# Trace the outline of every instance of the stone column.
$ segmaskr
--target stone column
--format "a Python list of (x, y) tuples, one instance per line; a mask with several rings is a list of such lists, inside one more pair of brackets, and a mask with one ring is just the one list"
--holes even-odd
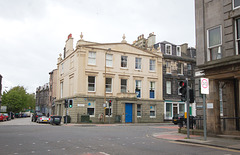
[[(207, 132), (211, 134), (219, 134), (221, 132), (220, 115), (220, 111), (219, 94), (219, 83), (218, 81), (213, 79), (209, 79), (209, 95), (207, 95), (206, 104), (206, 110), (207, 128)], [(211, 103), (213, 104), (213, 108), (207, 108), (207, 104), (209, 104)]]

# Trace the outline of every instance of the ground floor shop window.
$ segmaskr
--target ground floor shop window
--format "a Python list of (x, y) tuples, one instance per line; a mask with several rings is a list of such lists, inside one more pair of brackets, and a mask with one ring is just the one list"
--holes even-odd
[(155, 118), (156, 116), (156, 106), (155, 105), (151, 105), (150, 108), (150, 118)]
[(137, 106), (137, 117), (141, 117), (141, 105), (139, 103)]
[(89, 117), (94, 117), (95, 115), (95, 101), (89, 101), (87, 107), (88, 105), (87, 110), (87, 114), (91, 116)]

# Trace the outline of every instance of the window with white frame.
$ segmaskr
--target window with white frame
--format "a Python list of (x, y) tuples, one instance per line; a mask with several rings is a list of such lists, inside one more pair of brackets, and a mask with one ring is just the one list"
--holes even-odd
[(63, 98), (63, 81), (61, 81), (60, 84), (60, 98)]
[(152, 81), (150, 83), (150, 98), (154, 99), (155, 97), (155, 83), (156, 82)]
[(141, 68), (141, 60), (143, 59), (139, 58), (135, 58), (135, 69), (140, 70)]
[(148, 66), (150, 66), (149, 70), (151, 71), (155, 71), (155, 63), (156, 61), (152, 59), (150, 59), (150, 65)]
[(88, 76), (88, 91), (90, 92), (94, 92), (95, 90), (95, 76)]
[(106, 91), (107, 93), (111, 93), (112, 91), (112, 78), (106, 78)]
[(179, 104), (179, 114), (184, 114), (185, 110), (185, 104)]
[(87, 108), (87, 114), (91, 116), (89, 117), (94, 117), (95, 115), (95, 101), (88, 101)]
[(141, 81), (140, 80), (136, 80), (135, 83), (135, 93), (137, 94), (137, 98), (141, 98)]
[(96, 65), (96, 53), (97, 52), (89, 51), (88, 56), (88, 64), (91, 65)]
[(177, 56), (181, 56), (181, 47), (179, 46), (176, 47), (176, 52)]
[(171, 81), (166, 81), (166, 92), (167, 94), (171, 94)]
[(212, 28), (207, 31), (208, 33), (208, 51), (207, 56), (208, 54), (207, 60), (210, 61), (220, 59), (222, 58), (221, 48), (222, 42), (222, 35), (221, 28), (222, 30), (221, 26), (219, 26)]
[(106, 54), (106, 66), (109, 67), (113, 67), (113, 55), (111, 54)]
[(156, 105), (150, 105), (150, 118), (155, 118), (156, 116)]
[(166, 118), (172, 118), (172, 103), (166, 103)]
[(141, 117), (141, 104), (137, 104), (137, 117)]
[(121, 93), (126, 93), (127, 91), (127, 79), (121, 79)]
[(177, 70), (178, 74), (183, 75), (184, 73), (184, 64), (182, 63), (178, 63), (178, 67)]
[(166, 44), (165, 47), (165, 54), (170, 55), (172, 55), (172, 45), (168, 44)]
[(121, 67), (123, 68), (127, 68), (127, 58), (129, 57), (125, 56), (121, 56)]
[(240, 7), (240, 0), (232, 0), (233, 2), (233, 8), (235, 9)]
[(167, 74), (171, 74), (171, 61), (166, 61), (166, 72)]
[(235, 28), (236, 34), (236, 55), (239, 55), (240, 53), (240, 18), (236, 19), (235, 27), (237, 28)]

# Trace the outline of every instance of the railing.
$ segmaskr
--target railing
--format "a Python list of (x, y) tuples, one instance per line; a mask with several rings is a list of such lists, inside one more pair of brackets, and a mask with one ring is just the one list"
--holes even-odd
[(240, 117), (221, 117), (223, 118), (219, 118), (223, 120), (223, 129), (225, 132), (226, 128), (226, 120), (233, 120), (231, 119), (236, 120), (236, 130), (240, 131), (239, 124)]

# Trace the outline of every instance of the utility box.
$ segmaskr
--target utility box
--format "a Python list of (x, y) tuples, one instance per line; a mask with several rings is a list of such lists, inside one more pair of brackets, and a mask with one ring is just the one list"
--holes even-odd
[(90, 116), (88, 115), (81, 115), (81, 122), (85, 123), (89, 123), (90, 121)]

